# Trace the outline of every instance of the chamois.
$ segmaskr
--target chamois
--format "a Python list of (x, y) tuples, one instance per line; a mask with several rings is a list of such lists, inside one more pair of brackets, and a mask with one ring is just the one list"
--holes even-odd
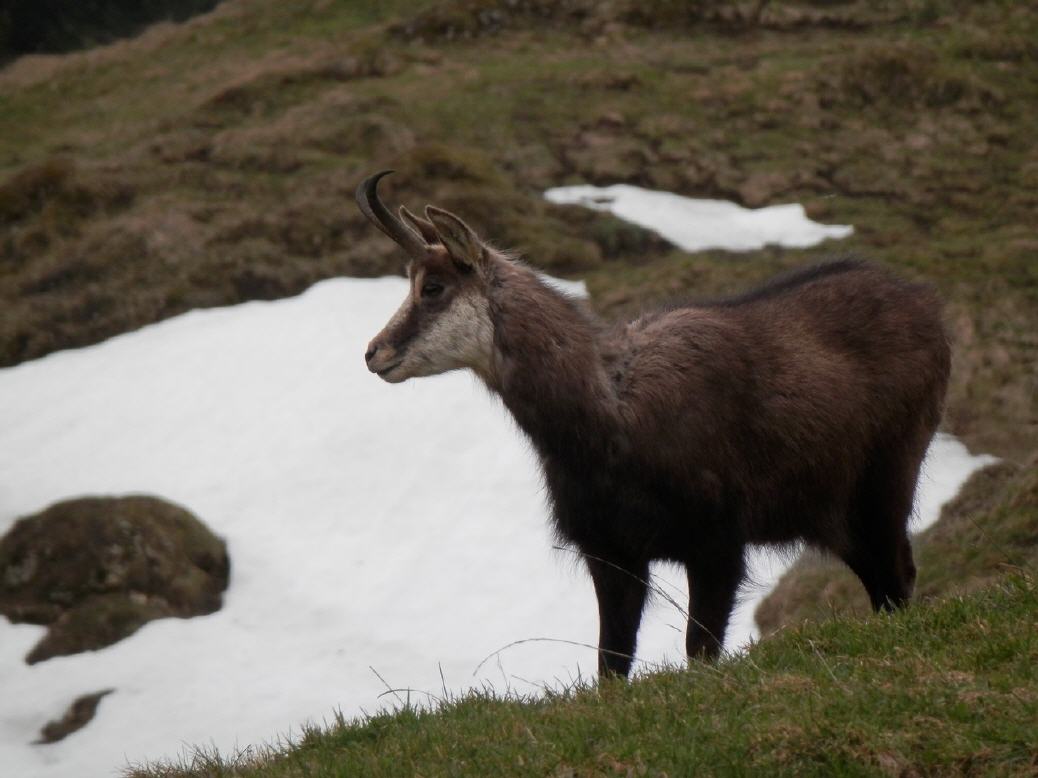
[(875, 610), (901, 607), (911, 595), (916, 572), (907, 530), (920, 464), (941, 416), (951, 359), (939, 299), (929, 286), (909, 282), (862, 260), (835, 261), (787, 274), (739, 296), (657, 310), (611, 326), (600, 321), (583, 304), (549, 287), (534, 271), (484, 243), (459, 217), (429, 205), (423, 219), (402, 207), (398, 218), (379, 200), (377, 185), (385, 170), (362, 181), (356, 199), (365, 216), (409, 253), (410, 293), (364, 355), (369, 369), (389, 383), (468, 367), (500, 398), (532, 442), (543, 469), (558, 537), (581, 552), (594, 583), (599, 613), (598, 673), (629, 674), (652, 560), (669, 560), (685, 565), (691, 590), (686, 646), (689, 657), (711, 659), (719, 653), (742, 577), (747, 544), (807, 544), (836, 554), (862, 580)]

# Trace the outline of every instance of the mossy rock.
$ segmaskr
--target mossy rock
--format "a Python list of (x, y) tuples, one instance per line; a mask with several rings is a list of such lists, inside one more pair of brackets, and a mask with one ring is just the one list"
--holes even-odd
[(170, 617), (186, 618), (219, 610), (229, 577), (229, 561), (225, 543), (185, 509), (152, 496), (78, 498), (58, 503), (37, 514), (20, 519), (0, 541), (0, 612), (12, 621), (47, 625), (51, 628), (25, 659), (28, 663), (105, 647), (125, 638), (151, 619)]

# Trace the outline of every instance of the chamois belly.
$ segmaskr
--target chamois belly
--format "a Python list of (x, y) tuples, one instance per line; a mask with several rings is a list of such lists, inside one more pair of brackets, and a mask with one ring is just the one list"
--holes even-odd
[(849, 511), (849, 498), (843, 489), (804, 489), (800, 484), (790, 484), (787, 488), (769, 500), (763, 495), (755, 495), (751, 506), (744, 511), (740, 521), (743, 536), (748, 543), (767, 545), (786, 545), (801, 541), (829, 548), (842, 546), (842, 540), (845, 536)]
[(693, 484), (639, 472), (629, 462), (627, 467), (578, 469), (547, 461), (543, 465), (552, 503), (554, 524), (560, 539), (589, 554), (687, 562), (691, 550), (708, 538), (717, 535), (732, 536), (731, 541), (738, 542), (738, 523), (725, 519), (715, 490), (692, 489)]
[(807, 465), (776, 471), (759, 470), (746, 482), (725, 481), (717, 471), (705, 468), (681, 475), (653, 470), (644, 463), (627, 461), (620, 466), (605, 465), (574, 467), (558, 461), (544, 460), (543, 465), (553, 509), (554, 524), (559, 538), (588, 554), (686, 562), (702, 550), (725, 545), (765, 544), (786, 545), (800, 540), (825, 547), (838, 547), (845, 536), (852, 482), (830, 472), (828, 479)]

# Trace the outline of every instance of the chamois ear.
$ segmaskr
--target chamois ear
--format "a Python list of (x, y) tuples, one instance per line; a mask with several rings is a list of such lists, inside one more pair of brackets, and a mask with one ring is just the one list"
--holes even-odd
[(414, 214), (402, 204), (399, 209), (399, 214), (402, 220), (422, 235), (426, 242), (431, 244), (439, 241), (439, 237), (435, 228), (432, 223)]
[(476, 269), (483, 269), (486, 264), (486, 251), (483, 243), (470, 227), (455, 215), (433, 206), (426, 206), (425, 215), (434, 227), (438, 238), (455, 261)]

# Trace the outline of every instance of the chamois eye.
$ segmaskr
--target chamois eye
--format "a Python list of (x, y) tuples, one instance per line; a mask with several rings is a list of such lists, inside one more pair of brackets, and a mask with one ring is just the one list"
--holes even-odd
[(422, 286), (421, 293), (422, 298), (435, 298), (442, 294), (444, 288), (441, 284), (434, 282), (427, 282)]

